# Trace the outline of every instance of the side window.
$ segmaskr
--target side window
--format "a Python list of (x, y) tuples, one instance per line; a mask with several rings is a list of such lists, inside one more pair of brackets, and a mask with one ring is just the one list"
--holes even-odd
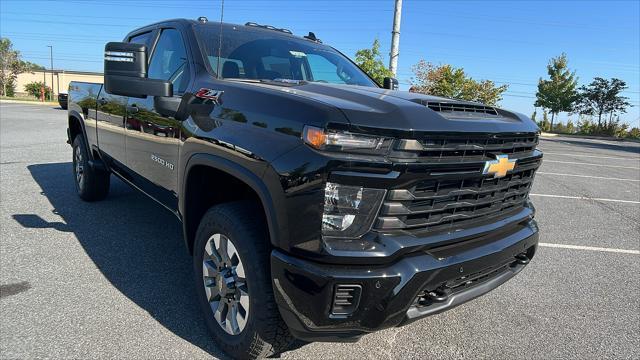
[(129, 43), (142, 44), (147, 45), (145, 46), (149, 47), (150, 37), (151, 39), (152, 32), (146, 32), (132, 37), (129, 39)]
[(178, 30), (172, 29), (164, 29), (161, 34), (151, 58), (148, 71), (148, 77), (152, 79), (158, 79), (172, 81), (175, 93), (179, 94), (185, 92), (189, 81), (189, 75), (186, 51), (182, 38)]
[(321, 81), (330, 83), (343, 84), (347, 83), (338, 75), (338, 70), (336, 65), (332, 63), (326, 58), (320, 55), (312, 54), (307, 54), (307, 60), (312, 71), (313, 79), (315, 81)]

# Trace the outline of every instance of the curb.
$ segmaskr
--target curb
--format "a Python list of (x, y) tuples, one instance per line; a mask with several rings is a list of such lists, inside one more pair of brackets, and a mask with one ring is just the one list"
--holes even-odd
[(542, 137), (556, 137), (559, 135), (554, 133), (541, 132), (540, 135)]
[(610, 137), (600, 136), (581, 135), (575, 134), (563, 134), (551, 133), (541, 132), (539, 137), (545, 137), (549, 138), (558, 137), (563, 137), (581, 139), (604, 140), (608, 141), (623, 142), (638, 142), (639, 140), (627, 138)]
[(6, 103), (27, 104), (35, 105), (54, 106), (58, 106), (60, 105), (56, 102), (48, 102), (32, 101), (24, 100), (4, 99), (0, 99), (0, 103)]

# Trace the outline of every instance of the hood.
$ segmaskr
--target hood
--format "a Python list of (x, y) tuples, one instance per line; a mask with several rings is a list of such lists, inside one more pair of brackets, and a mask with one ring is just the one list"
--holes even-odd
[(283, 83), (274, 81), (255, 84), (262, 87), (277, 88), (287, 93), (334, 106), (343, 112), (353, 128), (365, 130), (373, 128), (394, 130), (404, 132), (469, 132), (488, 133), (511, 132), (538, 132), (536, 124), (524, 115), (476, 103), (407, 92), (370, 87), (317, 83), (297, 82)]

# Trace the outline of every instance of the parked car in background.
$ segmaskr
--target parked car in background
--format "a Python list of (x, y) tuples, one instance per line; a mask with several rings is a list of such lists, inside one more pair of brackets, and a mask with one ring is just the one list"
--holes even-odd
[(58, 102), (61, 108), (65, 110), (67, 110), (68, 106), (68, 93), (59, 93), (58, 96)]

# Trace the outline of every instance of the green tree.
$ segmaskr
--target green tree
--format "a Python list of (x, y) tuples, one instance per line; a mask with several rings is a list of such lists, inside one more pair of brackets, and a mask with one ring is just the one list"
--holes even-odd
[(568, 68), (568, 63), (566, 55), (564, 53), (559, 56), (551, 59), (547, 67), (547, 72), (549, 76), (549, 80), (539, 79), (537, 92), (535, 106), (540, 106), (549, 110), (551, 114), (551, 128), (553, 128), (554, 119), (557, 114), (561, 112), (572, 112), (573, 106), (577, 99), (577, 79), (575, 72), (571, 72)]
[(508, 85), (496, 86), (494, 82), (489, 80), (483, 80), (477, 81), (468, 76), (462, 68), (456, 68), (451, 65), (446, 64), (437, 66), (421, 59), (417, 64), (412, 67), (415, 76), (411, 80), (412, 88), (417, 92), (432, 95), (478, 102), (493, 106), (497, 104), (502, 98), (502, 94), (508, 89)]
[(572, 120), (570, 118), (567, 122), (566, 129), (568, 133), (575, 133), (575, 126)]
[(542, 119), (538, 124), (540, 129), (547, 132), (551, 130), (550, 123), (548, 119), (548, 113), (545, 108), (543, 111)]
[(20, 54), (17, 50), (13, 49), (13, 45), (9, 38), (0, 38), (0, 95), (7, 96), (13, 96), (15, 89), (15, 81), (19, 73), (27, 71), (38, 70), (45, 69), (41, 66), (27, 61), (20, 60)]
[(578, 123), (578, 133), (585, 135), (593, 134), (596, 132), (597, 128), (596, 126), (590, 118), (586, 117), (582, 117), (580, 121)]
[(621, 123), (619, 117), (614, 121), (610, 122), (610, 126), (613, 136), (620, 138), (627, 136), (629, 127), (629, 124), (623, 123)]
[(627, 97), (621, 96), (620, 93), (627, 88), (626, 82), (616, 78), (609, 80), (597, 77), (589, 84), (581, 87), (576, 107), (576, 111), (583, 115), (598, 116), (598, 127), (604, 128), (606, 124), (602, 124), (602, 117), (606, 114), (610, 114), (609, 127), (612, 127), (613, 115), (617, 113), (625, 113), (627, 108), (631, 106)]
[(640, 128), (634, 127), (628, 132), (627, 137), (636, 139), (640, 139)]
[(15, 96), (15, 89), (16, 85), (14, 80), (8, 80), (7, 82), (2, 84), (0, 91), (3, 92), (2, 96), (13, 97)]
[(10, 89), (12, 93), (14, 89), (10, 86), (14, 86), (17, 75), (21, 70), (20, 65), (19, 52), (13, 49), (13, 46), (11, 42), (8, 38), (0, 38), (0, 87), (1, 95), (6, 96)]
[(43, 82), (33, 82), (26, 84), (24, 87), (26, 92), (31, 95), (38, 99), (39, 99), (41, 95), (41, 90), (43, 86), (45, 90), (45, 98), (49, 98), (51, 94), (51, 88), (47, 86), (45, 86)]
[(45, 67), (31, 62), (27, 61), (20, 60), (23, 70), (26, 71), (45, 70)]
[(380, 44), (378, 39), (376, 38), (373, 43), (371, 49), (361, 49), (356, 52), (355, 57), (355, 61), (357, 65), (379, 84), (382, 85), (385, 77), (394, 77), (393, 73), (384, 65), (383, 58), (380, 52)]

